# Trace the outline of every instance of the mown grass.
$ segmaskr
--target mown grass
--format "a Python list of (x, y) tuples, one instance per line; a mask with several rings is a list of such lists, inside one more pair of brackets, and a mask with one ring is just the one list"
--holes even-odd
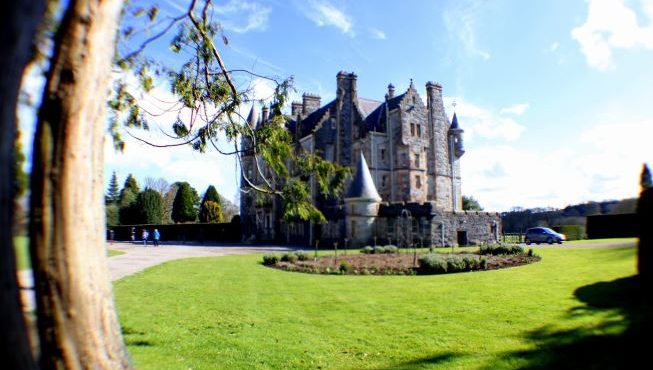
[[(635, 272), (635, 248), (566, 249), (558, 248), (534, 248), (544, 259), (539, 263), (503, 270), (431, 276), (332, 276), (291, 273), (265, 267), (260, 264), (261, 255), (192, 259), (170, 262), (117, 281), (114, 286), (125, 339), (136, 367), (142, 369), (325, 368), (339, 369), (386, 368), (512, 368), (556, 366), (559, 362), (559, 345), (581, 342), (588, 338), (621, 335), (631, 322), (627, 313), (618, 307), (592, 309), (583, 299), (596, 296), (595, 284), (632, 276)], [(588, 367), (587, 359), (580, 358), (580, 365)]]
[[(31, 260), (29, 254), (29, 239), (24, 236), (15, 236), (14, 239), (14, 244), (17, 262), (17, 266), (18, 270), (22, 270), (31, 268)], [(124, 252), (117, 250), (111, 249), (107, 249), (107, 253), (108, 257), (124, 254)]]
[(639, 239), (635, 237), (630, 238), (614, 238), (594, 239), (590, 239), (576, 240), (565, 242), (564, 244), (574, 245), (577, 244), (599, 244), (597, 243), (606, 244), (612, 244), (631, 243), (636, 244)]

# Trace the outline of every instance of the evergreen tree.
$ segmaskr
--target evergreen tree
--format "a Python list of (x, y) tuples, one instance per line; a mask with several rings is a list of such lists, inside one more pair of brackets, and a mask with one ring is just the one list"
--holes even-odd
[(462, 201), (463, 205), (463, 210), (483, 211), (483, 209), (475, 198), (471, 196), (464, 196), (463, 194)]
[(172, 219), (175, 223), (190, 222), (196, 221), (197, 217), (197, 205), (199, 202), (199, 197), (195, 189), (194, 189), (186, 182), (178, 183), (178, 189), (173, 203), (172, 214)]
[(120, 224), (126, 225), (138, 223), (140, 217), (136, 203), (140, 190), (136, 180), (130, 173), (125, 181), (123, 189), (121, 189), (118, 203)]
[[(199, 213), (199, 218), (200, 222), (218, 223), (224, 221), (224, 216), (221, 203), (221, 198), (219, 194), (213, 185), (210, 185), (207, 189), (202, 200)], [(210, 207), (206, 204), (211, 203)]]
[(222, 208), (219, 203), (209, 200), (202, 204), (200, 211), (199, 218), (200, 216), (200, 222), (213, 223), (219, 223), (224, 221), (224, 217), (223, 213)]
[(640, 184), (643, 191), (650, 188), (653, 188), (653, 182), (652, 178), (651, 173), (646, 163), (645, 165), (644, 163), (643, 167)]
[(117, 204), (115, 203), (110, 203), (105, 206), (106, 220), (107, 226), (110, 227), (120, 225), (119, 208)]
[(138, 215), (137, 223), (146, 224), (157, 224), (161, 223), (163, 215), (163, 199), (160, 193), (156, 190), (147, 188), (139, 194), (135, 203), (135, 209)]
[(106, 204), (117, 204), (120, 198), (120, 192), (116, 173), (114, 170), (109, 185), (108, 191), (106, 197)]

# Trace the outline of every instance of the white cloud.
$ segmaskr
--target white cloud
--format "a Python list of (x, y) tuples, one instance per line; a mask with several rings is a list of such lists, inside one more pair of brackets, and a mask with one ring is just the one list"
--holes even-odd
[(515, 104), (509, 107), (503, 108), (500, 110), (499, 114), (503, 115), (504, 114), (522, 115), (530, 106), (528, 103), (522, 103), (520, 104)]
[(332, 26), (340, 30), (344, 34), (354, 37), (355, 35), (353, 28), (353, 23), (350, 17), (341, 10), (337, 8), (326, 0), (313, 0), (309, 2), (309, 7), (304, 11), (305, 15), (317, 25), (321, 27), (324, 26)]
[(577, 145), (554, 150), (544, 143), (540, 146), (521, 149), (515, 146), (488, 144), (476, 147), (471, 144), (462, 160), (463, 193), (475, 196), (486, 209), (499, 211), (508, 210), (513, 206), (532, 207), (545, 207), (550, 206), (561, 208), (568, 205), (592, 200), (596, 201), (637, 197), (642, 162), (653, 163), (653, 154), (650, 150), (649, 138), (653, 136), (653, 122), (640, 122), (600, 124), (585, 130), (579, 137)]
[(548, 51), (550, 52), (554, 52), (559, 49), (559, 44), (558, 42), (554, 42), (549, 46)]
[(257, 31), (266, 30), (271, 8), (255, 2), (231, 0), (223, 5), (215, 5), (215, 11), (219, 16), (221, 25), (226, 29), (238, 33), (245, 33), (249, 31)]
[(473, 141), (476, 136), (487, 139), (498, 139), (506, 141), (515, 141), (519, 139), (526, 128), (511, 117), (507, 117), (503, 116), (503, 109), (499, 114), (488, 109), (482, 108), (460, 98), (445, 97), (444, 102), (450, 118), (453, 115), (452, 104), (455, 99), (456, 103), (456, 112), (460, 125), (465, 131), (465, 136), (467, 140)]
[(471, 56), (479, 57), (486, 61), (491, 58), (491, 54), (478, 45), (477, 40), (477, 19), (476, 15), (478, 12), (479, 3), (474, 1), (467, 3), (460, 3), (443, 13), (443, 17), (445, 26), (449, 35), (454, 35), (462, 45), (466, 53)]
[(625, 49), (638, 48), (653, 49), (653, 2), (641, 0), (643, 12), (642, 17), (648, 19), (649, 26), (640, 26), (637, 13), (625, 4), (623, 0), (589, 0), (588, 14), (584, 24), (572, 30), (570, 35), (579, 43), (589, 65), (599, 70), (603, 71), (614, 68), (612, 57), (613, 49)]
[(385, 40), (386, 38), (386, 34), (382, 31), (378, 29), (374, 28), (371, 28), (370, 31), (372, 35), (373, 38), (380, 40)]

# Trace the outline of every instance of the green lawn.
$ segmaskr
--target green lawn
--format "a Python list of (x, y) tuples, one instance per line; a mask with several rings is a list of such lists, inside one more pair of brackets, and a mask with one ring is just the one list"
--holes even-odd
[(114, 288), (126, 342), (137, 369), (330, 368), (335, 369), (384, 368), (481, 368), (588, 367), (592, 365), (621, 367), (633, 358), (623, 347), (629, 341), (623, 340), (638, 320), (638, 311), (622, 306), (627, 300), (621, 295), (630, 285), (635, 269), (635, 248), (603, 248), (591, 249), (534, 248), (544, 259), (536, 264), (502, 270), (433, 276), (327, 276), (285, 272), (260, 266), (261, 255), (189, 259), (167, 263), (117, 281)]
[[(14, 238), (14, 243), (17, 261), (18, 270), (28, 269), (31, 268), (31, 263), (29, 253), (28, 238), (24, 236), (18, 236)], [(108, 257), (124, 254), (124, 252), (117, 250), (111, 249), (107, 249), (107, 253)]]

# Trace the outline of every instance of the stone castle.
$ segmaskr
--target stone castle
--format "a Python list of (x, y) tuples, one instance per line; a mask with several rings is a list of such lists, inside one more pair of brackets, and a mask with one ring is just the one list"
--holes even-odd
[[(298, 149), (317, 153), (325, 159), (355, 169), (353, 178), (349, 180), (340, 199), (325, 200), (318, 195), (314, 186), (310, 189), (316, 205), (324, 214), (328, 222), (320, 225), (307, 222), (286, 222), (281, 217), (281, 199), (264, 202), (257, 201), (255, 192), (251, 191), (245, 181), (241, 181), (241, 215), (243, 238), (249, 241), (329, 246), (337, 241), (342, 248), (381, 244), (436, 246), (452, 246), (497, 242), (501, 218), (495, 213), (462, 211), (460, 160), (464, 153), (463, 134), (455, 113), (451, 122), (446, 115), (442, 95), (442, 85), (431, 82), (426, 83), (426, 105), (422, 100), (412, 81), (406, 92), (396, 95), (394, 86), (390, 83), (383, 102), (359, 97), (357, 89), (357, 77), (354, 73), (338, 72), (336, 80), (336, 98), (323, 106), (319, 96), (304, 93), (302, 102), (293, 102), (286, 126), (294, 137)], [(254, 184), (262, 180), (253, 162), (262, 160), (247, 152), (242, 158), (243, 174)], [(269, 119), (269, 109), (264, 107), (258, 118), (253, 107), (248, 118), (250, 125), (264, 125)]]

